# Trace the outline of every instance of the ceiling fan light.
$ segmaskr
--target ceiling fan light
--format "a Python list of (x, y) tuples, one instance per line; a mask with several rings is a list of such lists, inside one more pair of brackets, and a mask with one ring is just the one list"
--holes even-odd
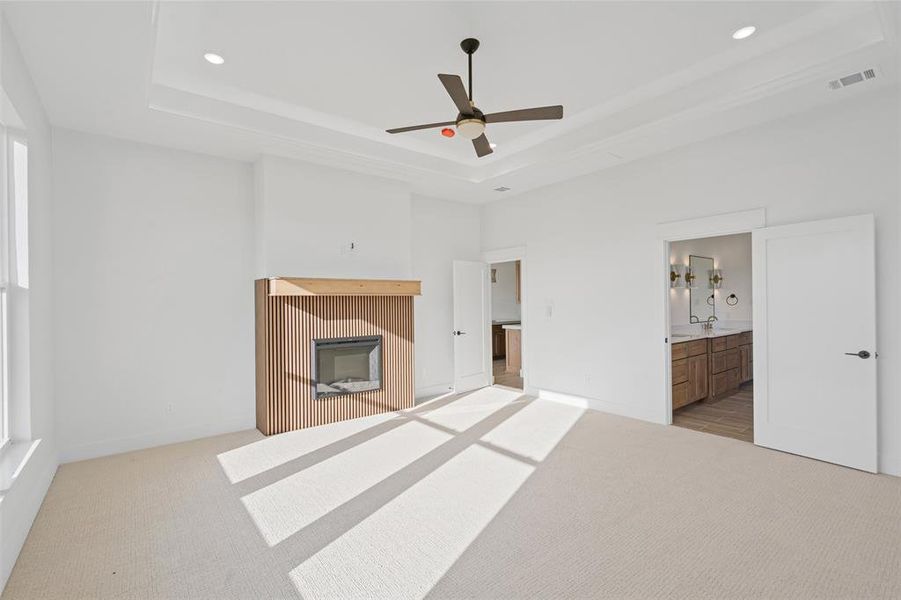
[(485, 124), (482, 120), (471, 118), (473, 119), (462, 119), (456, 125), (458, 133), (465, 138), (472, 140), (477, 138), (483, 134), (485, 130)]

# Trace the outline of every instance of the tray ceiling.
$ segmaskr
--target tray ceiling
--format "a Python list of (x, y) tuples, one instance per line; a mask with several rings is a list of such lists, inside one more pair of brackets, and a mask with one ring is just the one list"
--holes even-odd
[[(880, 3), (768, 2), (415, 2), (249, 2), (75, 3), (10, 3), (7, 12), (54, 124), (251, 160), (260, 153), (272, 153), (404, 180), (423, 193), (478, 202), (499, 197), (494, 188), (507, 185), (514, 193), (896, 83), (897, 50), (893, 15)], [(560, 103), (566, 107), (563, 121), (489, 125), (487, 135), (498, 146), (494, 154), (478, 160), (466, 139), (441, 137), (437, 129), (390, 136), (383, 129), (425, 122), (452, 120), (457, 113), (435, 75), (440, 72), (465, 74), (467, 60), (458, 43), (471, 35), (483, 43), (473, 59), (475, 104), (487, 112)], [(856, 89), (828, 90), (827, 81), (873, 66), (880, 76)], [(742, 42), (731, 39), (731, 32), (747, 23), (758, 26), (758, 34)], [(224, 65), (212, 66), (202, 58), (206, 51), (223, 55)], [(101, 108), (108, 119), (96, 119)]]

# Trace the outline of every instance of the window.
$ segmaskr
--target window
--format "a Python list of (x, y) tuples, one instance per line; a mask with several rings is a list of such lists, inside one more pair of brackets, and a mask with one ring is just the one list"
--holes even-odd
[(29, 284), (28, 265), (28, 161), (27, 143), (23, 137), (8, 130), (2, 130), (2, 136), (0, 168), (3, 184), (0, 188), (2, 199), (0, 203), (0, 450), (8, 444), (11, 436), (10, 417), (10, 339), (9, 332), (11, 304), (18, 298), (27, 301), (18, 290), (26, 290)]

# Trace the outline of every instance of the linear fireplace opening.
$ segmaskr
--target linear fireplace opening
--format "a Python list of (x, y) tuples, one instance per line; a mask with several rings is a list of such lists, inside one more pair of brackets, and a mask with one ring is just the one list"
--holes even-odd
[(312, 372), (314, 376), (314, 398), (319, 399), (334, 396), (377, 390), (381, 389), (382, 371), (381, 351), (382, 343), (382, 336), (362, 336), (358, 337), (313, 340), (312, 363)]

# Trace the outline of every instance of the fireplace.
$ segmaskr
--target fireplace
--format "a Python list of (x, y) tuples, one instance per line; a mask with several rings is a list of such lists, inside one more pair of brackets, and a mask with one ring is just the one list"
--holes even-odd
[(324, 339), (313, 339), (312, 346), (313, 397), (318, 400), (334, 396), (377, 390), (382, 388), (382, 362), (381, 358), (382, 336), (359, 336), (355, 337)]
[(421, 294), (421, 282), (405, 280), (321, 279), (288, 277), (259, 279), (255, 282), (256, 328), (256, 409), (257, 427), (265, 436), (413, 407), (415, 395), (414, 371), (414, 297)]

